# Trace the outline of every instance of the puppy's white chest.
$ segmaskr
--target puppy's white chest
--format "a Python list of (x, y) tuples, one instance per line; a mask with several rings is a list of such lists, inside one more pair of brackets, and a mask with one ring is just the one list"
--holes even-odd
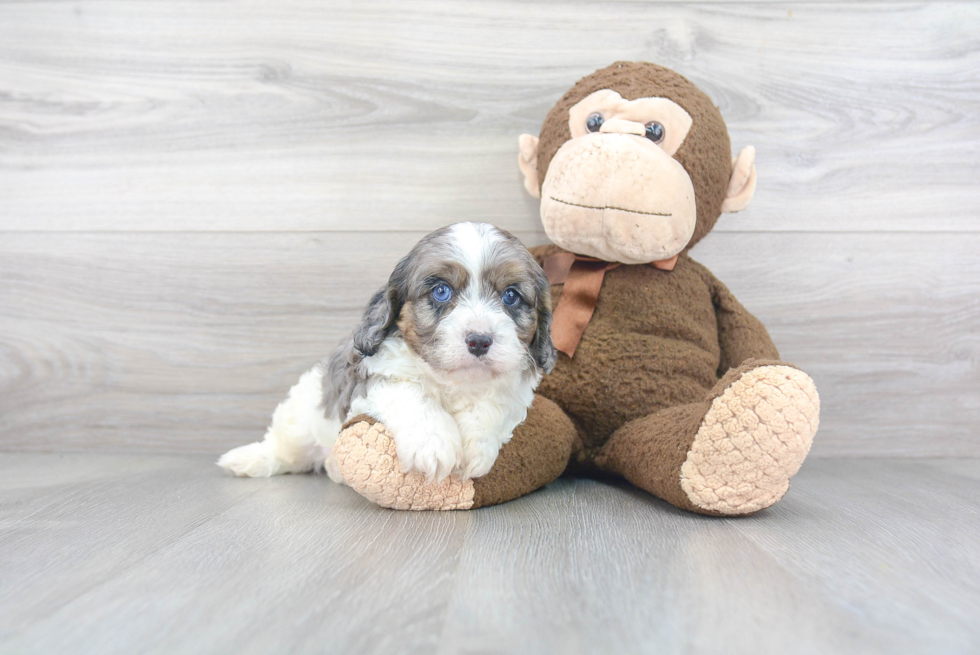
[(472, 410), (486, 394), (473, 394), (464, 392), (460, 390), (448, 389), (442, 391), (439, 395), (438, 401), (450, 414), (455, 415)]

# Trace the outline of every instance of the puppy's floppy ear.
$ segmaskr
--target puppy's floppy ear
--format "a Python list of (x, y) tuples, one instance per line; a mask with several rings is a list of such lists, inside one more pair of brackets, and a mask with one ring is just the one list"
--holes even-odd
[(552, 316), (550, 283), (542, 270), (537, 266), (535, 282), (537, 297), (537, 328), (530, 345), (530, 351), (537, 365), (547, 374), (553, 370), (557, 360), (557, 352), (553, 344), (551, 333)]
[(374, 294), (362, 317), (362, 321), (353, 334), (353, 343), (356, 350), (366, 357), (373, 356), (377, 351), (384, 339), (388, 337), (395, 328), (397, 319), (404, 301), (404, 295), (401, 288), (402, 284), (398, 268), (392, 275), (387, 285)]

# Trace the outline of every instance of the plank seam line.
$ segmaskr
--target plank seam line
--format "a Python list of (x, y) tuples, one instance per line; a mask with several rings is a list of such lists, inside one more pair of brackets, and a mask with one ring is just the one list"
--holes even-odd
[[(321, 234), (326, 235), (349, 234), (427, 234), (429, 230), (423, 229), (361, 230), (177, 230), (0, 230), (1, 235), (74, 235), (78, 234), (89, 235), (218, 235), (232, 234), (237, 235), (256, 235), (279, 234), (284, 235)], [(713, 230), (713, 233), (726, 234), (777, 234), (834, 235), (874, 234), (882, 235), (895, 234), (924, 235), (938, 235), (942, 234), (961, 235), (980, 234), (980, 228), (973, 230), (744, 230)], [(507, 231), (518, 234), (546, 235), (544, 231), (515, 229)]]
[(253, 496), (267, 486), (270, 479), (266, 478), (266, 485), (262, 485), (252, 492), (238, 497), (217, 507), (214, 512), (190, 524), (185, 529), (163, 538), (147, 553), (119, 569), (112, 570), (103, 578), (68, 598), (64, 598), (58, 606), (40, 618), (47, 619), (57, 614), (68, 606), (99, 588), (121, 577), (151, 557), (190, 534), (241, 502)]

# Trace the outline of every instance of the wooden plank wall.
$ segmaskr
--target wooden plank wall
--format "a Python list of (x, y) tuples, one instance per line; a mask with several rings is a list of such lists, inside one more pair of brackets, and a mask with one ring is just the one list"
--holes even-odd
[(34, 451), (69, 449), (214, 453), (260, 436), (272, 408), (301, 371), (334, 346), (395, 262), (425, 232), (452, 221), (486, 220), (513, 231), (530, 244), (544, 243), (535, 202), (524, 193), (516, 167), (516, 135), (537, 131), (548, 108), (577, 78), (618, 59), (647, 60), (670, 66), (699, 83), (722, 108), (736, 149), (752, 143), (758, 150), (759, 188), (750, 210), (726, 217), (695, 252), (768, 326), (784, 355), (813, 374), (823, 395), (823, 422), (813, 451), (819, 455), (980, 456), (980, 6), (973, 3), (825, 3), (729, 2), (695, 4), (565, 1), (272, 2), (56, 0), (0, 3), (0, 449)]

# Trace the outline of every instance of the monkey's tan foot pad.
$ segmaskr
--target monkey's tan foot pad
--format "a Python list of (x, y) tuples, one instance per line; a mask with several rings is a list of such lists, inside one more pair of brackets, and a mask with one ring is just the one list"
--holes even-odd
[(746, 372), (713, 401), (701, 424), (681, 470), (681, 486), (693, 504), (709, 512), (727, 515), (744, 515), (769, 507), (780, 499), (789, 488), (789, 479), (797, 472), (808, 453), (819, 423), (819, 399), (814, 383), (804, 372), (788, 366), (765, 365)]
[(474, 503), (474, 487), (472, 479), (464, 481), (455, 476), (450, 476), (439, 482), (430, 482), (418, 471), (403, 473), (398, 462), (394, 440), (383, 423), (362, 421), (353, 423), (343, 429), (334, 444), (334, 455), (340, 471), (348, 485), (367, 499), (383, 507), (401, 510), (445, 510), (470, 509)]

